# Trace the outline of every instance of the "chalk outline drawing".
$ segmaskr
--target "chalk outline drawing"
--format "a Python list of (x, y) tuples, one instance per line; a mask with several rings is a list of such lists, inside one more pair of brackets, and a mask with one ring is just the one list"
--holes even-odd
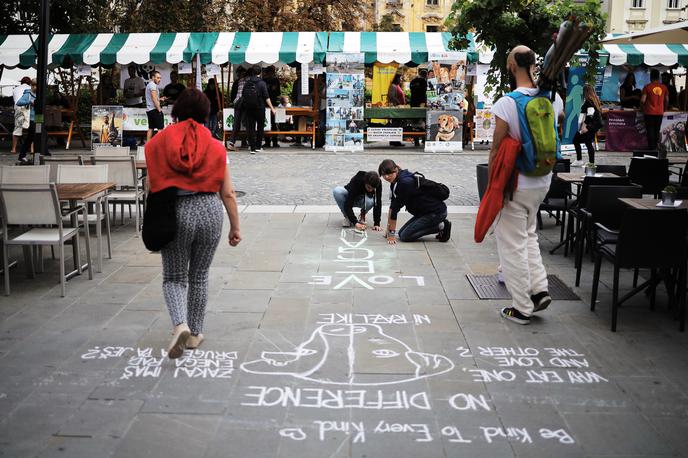
[[(316, 328), (307, 340), (299, 345), (291, 352), (278, 352), (262, 351), (260, 359), (245, 362), (240, 365), (241, 370), (251, 374), (274, 375), (289, 375), (299, 379), (324, 384), (362, 386), (374, 386), (389, 385), (414, 381), (446, 373), (454, 369), (455, 365), (451, 359), (443, 355), (419, 352), (412, 350), (410, 346), (398, 339), (384, 333), (381, 326), (373, 324), (325, 324)], [(385, 338), (404, 347), (406, 351), (403, 355), (407, 361), (416, 367), (414, 374), (409, 374), (409, 378), (380, 382), (360, 382), (354, 381), (354, 368), (356, 352), (354, 346), (354, 335), (364, 333), (371, 328)], [(326, 363), (330, 350), (330, 345), (326, 336), (344, 337), (348, 335), (349, 339), (347, 354), (349, 363), (348, 380), (344, 382), (312, 377)], [(311, 368), (301, 372), (256, 370), (250, 367), (262, 363), (275, 368), (283, 367), (290, 363), (295, 366), (302, 357), (316, 355), (319, 351), (308, 346), (318, 348), (319, 344), (312, 345), (317, 339), (321, 342), (324, 349), (320, 361)], [(374, 356), (383, 359), (401, 355), (393, 350), (378, 349), (373, 351)], [(291, 359), (279, 361), (269, 355), (288, 355)], [(420, 357), (425, 365), (418, 364), (411, 356)], [(376, 344), (375, 339), (380, 340), (376, 337), (368, 340)], [(397, 376), (407, 374), (388, 374)], [(424, 368), (427, 373), (420, 373)]]

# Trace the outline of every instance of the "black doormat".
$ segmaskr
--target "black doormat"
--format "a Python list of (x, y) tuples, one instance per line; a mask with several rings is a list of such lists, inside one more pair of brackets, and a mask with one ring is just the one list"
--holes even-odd
[[(466, 276), (471, 285), (480, 299), (511, 299), (511, 296), (504, 284), (499, 283), (496, 275), (475, 275), (467, 274)], [(555, 275), (548, 275), (548, 281), (549, 293), (553, 300), (579, 300), (579, 298), (568, 286)]]

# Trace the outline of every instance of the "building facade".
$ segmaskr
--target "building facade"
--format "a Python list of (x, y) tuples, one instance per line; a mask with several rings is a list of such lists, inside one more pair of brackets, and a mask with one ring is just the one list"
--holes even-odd
[(608, 13), (607, 26), (608, 33), (616, 33), (620, 34), (641, 31), (684, 20), (688, 17), (683, 9), (688, 5), (688, 0), (606, 0), (606, 5), (602, 10)]
[(451, 11), (453, 0), (375, 0), (374, 7), (374, 19), (375, 23), (380, 23), (384, 15), (389, 15), (392, 19), (393, 28), (398, 31), (413, 32), (435, 32), (444, 31), (444, 22)]

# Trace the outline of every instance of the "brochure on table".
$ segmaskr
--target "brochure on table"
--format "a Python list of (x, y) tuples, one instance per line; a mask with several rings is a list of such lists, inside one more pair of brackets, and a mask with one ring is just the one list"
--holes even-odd
[(364, 93), (365, 87), (364, 64), (364, 55), (360, 53), (327, 53), (326, 94), (327, 99), (325, 149), (327, 151), (362, 151), (365, 126), (364, 115)]
[(103, 146), (122, 146), (123, 117), (123, 111), (122, 106), (114, 106), (94, 105), (92, 107), (91, 130), (91, 140), (92, 148)]
[(462, 135), (463, 131), (463, 111), (467, 104), (464, 96), (466, 84), (467, 54), (463, 52), (448, 51), (439, 53), (430, 53), (429, 58), (431, 62), (428, 67), (426, 137), (425, 152), (449, 152), (462, 151), (463, 147)]

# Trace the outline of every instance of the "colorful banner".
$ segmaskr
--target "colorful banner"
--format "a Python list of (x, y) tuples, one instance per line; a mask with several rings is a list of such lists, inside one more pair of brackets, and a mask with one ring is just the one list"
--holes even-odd
[(494, 116), (489, 109), (477, 109), (474, 116), (475, 132), (474, 142), (491, 142), (493, 139), (495, 124)]
[(561, 140), (561, 145), (572, 145), (574, 137), (579, 130), (579, 116), (583, 103), (584, 98), (583, 93), (585, 82), (584, 78), (586, 69), (582, 67), (569, 68), (567, 87), (567, 93), (565, 103), (565, 116), (563, 124), (563, 136)]
[(451, 60), (432, 61), (428, 72), (426, 133), (425, 152), (444, 152), (463, 151), (463, 110), (468, 107), (464, 97), (466, 82), (466, 53), (455, 52), (448, 56)]
[[(233, 131), (234, 115), (234, 108), (223, 108), (223, 131)], [(271, 120), (270, 111), (267, 107), (265, 110), (265, 114), (264, 131), (271, 131)], [(245, 125), (246, 124), (242, 123), (241, 130), (245, 130)]]
[(91, 140), (92, 148), (99, 146), (122, 146), (123, 117), (123, 106), (104, 106), (94, 105), (92, 108), (91, 131)]
[(626, 111), (610, 111), (607, 113), (606, 136), (606, 143), (605, 147), (606, 151), (630, 151), (647, 149), (647, 140), (643, 114), (634, 110)]
[(362, 151), (365, 126), (363, 107), (364, 103), (365, 78), (364, 71), (364, 55), (360, 53), (327, 53), (326, 94), (327, 99), (325, 147), (325, 151)]
[(661, 125), (660, 134), (660, 144), (657, 146), (667, 152), (686, 152), (686, 141), (685, 136), (686, 124), (688, 121), (688, 113), (684, 112), (665, 112)]
[[(124, 117), (123, 124), (123, 131), (148, 131), (148, 120), (145, 108), (132, 108), (124, 107), (123, 112)], [(173, 122), (171, 115), (172, 107), (170, 106), (164, 106), (162, 109), (164, 117), (164, 126), (167, 126)]]

